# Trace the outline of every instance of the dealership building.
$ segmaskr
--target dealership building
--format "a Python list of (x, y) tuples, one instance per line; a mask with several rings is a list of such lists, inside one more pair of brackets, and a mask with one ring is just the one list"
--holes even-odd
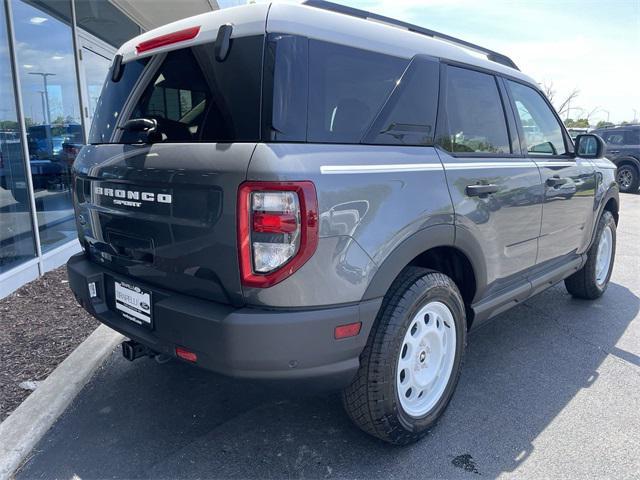
[(0, 0), (0, 299), (22, 285), (65, 263), (69, 257), (81, 249), (76, 234), (71, 195), (70, 167), (86, 138), (103, 83), (118, 46), (140, 33), (178, 19), (218, 9), (217, 0), (181, 0), (177, 2), (165, 0)]

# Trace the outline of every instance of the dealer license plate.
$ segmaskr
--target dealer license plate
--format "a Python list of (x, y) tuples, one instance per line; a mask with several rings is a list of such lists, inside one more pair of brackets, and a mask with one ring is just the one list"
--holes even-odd
[(115, 307), (125, 318), (141, 325), (152, 326), (152, 309), (151, 292), (134, 285), (125, 282), (115, 281)]

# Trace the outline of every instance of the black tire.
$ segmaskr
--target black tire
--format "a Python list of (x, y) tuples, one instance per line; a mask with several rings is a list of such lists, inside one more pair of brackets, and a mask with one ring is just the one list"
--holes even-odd
[[(466, 343), (467, 328), (464, 302), (456, 285), (448, 276), (422, 268), (408, 267), (397, 278), (386, 295), (366, 346), (360, 358), (360, 367), (355, 380), (342, 392), (343, 404), (351, 420), (364, 431), (387, 442), (398, 445), (404, 445), (417, 441), (429, 432), (447, 408), (458, 382)], [(399, 400), (396, 385), (398, 369), (398, 360), (406, 332), (414, 322), (414, 314), (426, 304), (434, 301), (443, 302), (452, 314), (455, 324), (456, 349), (450, 376), (443, 393), (432, 408), (425, 414), (419, 417), (412, 417), (405, 412)]]
[(620, 191), (624, 193), (633, 193), (637, 192), (640, 185), (640, 172), (637, 167), (631, 164), (625, 164), (618, 167), (616, 175), (616, 179), (618, 183)]
[[(616, 249), (616, 224), (613, 215), (608, 211), (604, 211), (599, 220), (595, 235), (595, 239), (587, 254), (587, 261), (581, 269), (565, 280), (565, 286), (569, 293), (574, 297), (582, 299), (594, 300), (602, 296), (607, 289), (613, 268), (614, 264)], [(603, 232), (606, 227), (611, 229), (613, 243), (612, 247), (610, 264), (606, 275), (603, 281), (597, 282), (597, 255)]]

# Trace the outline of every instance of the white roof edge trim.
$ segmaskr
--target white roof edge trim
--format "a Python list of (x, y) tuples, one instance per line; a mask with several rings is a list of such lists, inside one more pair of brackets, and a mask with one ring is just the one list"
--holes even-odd
[[(252, 4), (209, 12), (177, 21), (149, 31), (130, 40), (121, 46), (117, 53), (123, 55), (123, 63), (173, 50), (212, 42), (216, 39), (219, 27), (226, 24), (233, 24), (232, 38), (264, 34), (269, 4)], [(169, 45), (148, 51), (138, 55), (135, 47), (142, 42), (167, 34), (168, 34), (196, 26), (200, 26), (200, 31), (194, 39)]]
[[(409, 59), (418, 54), (424, 54), (482, 68), (514, 77), (537, 86), (534, 79), (519, 71), (489, 60), (464, 48), (443, 40), (433, 38), (382, 22), (362, 19), (335, 12), (295, 3), (281, 3), (277, 2), (245, 5), (210, 12), (177, 21), (149, 31), (130, 40), (121, 46), (117, 53), (123, 55), (123, 63), (169, 51), (215, 41), (219, 27), (225, 24), (233, 24), (232, 38), (263, 34), (267, 32), (300, 35), (315, 39)], [(135, 48), (139, 43), (160, 36), (189, 28), (200, 25), (201, 30), (194, 39), (155, 49), (138, 55)]]
[(368, 20), (300, 4), (282, 3), (272, 3), (267, 22), (267, 33), (283, 33), (301, 35), (318, 40), (341, 44), (409, 59), (418, 54), (424, 54), (482, 68), (514, 77), (535, 85), (535, 80), (520, 71), (489, 60), (485, 56), (470, 52), (469, 48), (463, 47), (444, 40), (430, 37), (384, 22)]

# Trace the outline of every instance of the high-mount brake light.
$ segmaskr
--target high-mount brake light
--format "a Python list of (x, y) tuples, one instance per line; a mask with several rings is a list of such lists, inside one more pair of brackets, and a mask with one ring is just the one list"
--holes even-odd
[(156, 37), (142, 42), (136, 46), (136, 50), (137, 54), (156, 49), (165, 46), (193, 39), (197, 36), (201, 28), (200, 26), (196, 26)]
[(275, 285), (291, 275), (303, 265), (315, 252), (318, 242), (318, 214), (316, 190), (312, 182), (302, 181), (300, 182), (245, 182), (239, 187), (238, 204), (238, 241), (240, 266), (242, 282), (245, 286), (265, 288)]

